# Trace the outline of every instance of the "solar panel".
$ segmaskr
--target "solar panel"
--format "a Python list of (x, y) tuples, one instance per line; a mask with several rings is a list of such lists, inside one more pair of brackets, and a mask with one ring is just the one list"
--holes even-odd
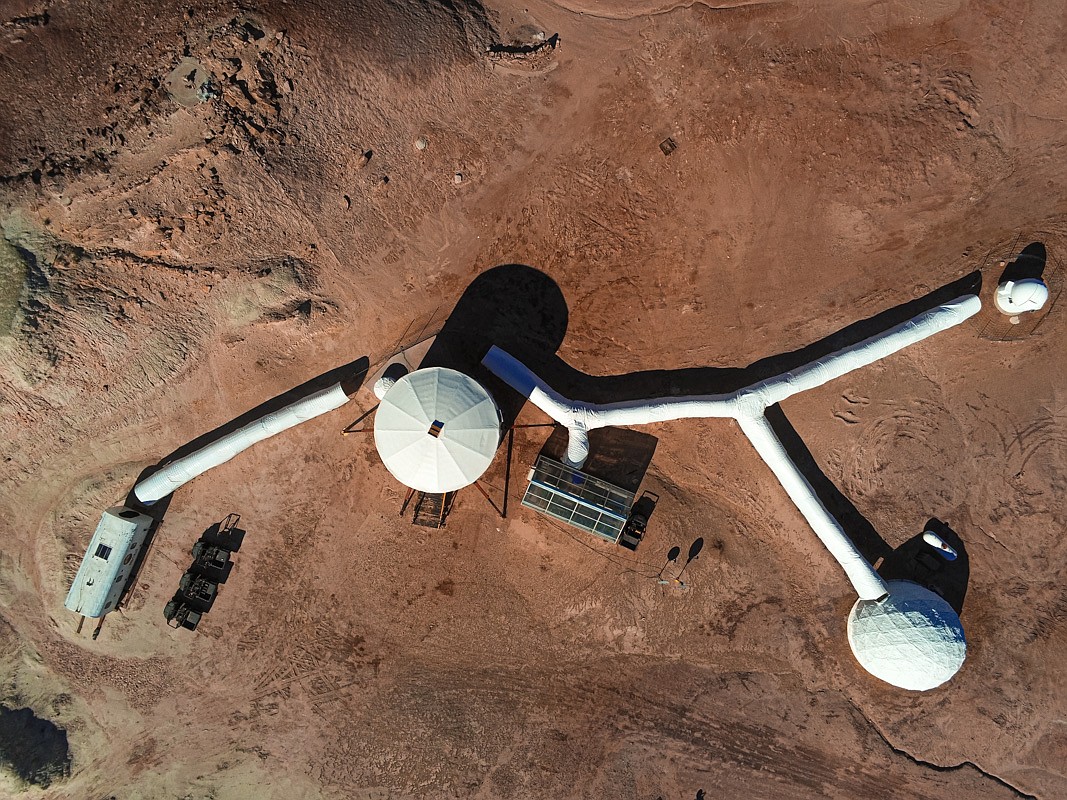
[(612, 542), (617, 541), (626, 522), (635, 497), (632, 493), (542, 455), (538, 457), (522, 502), (525, 506)]

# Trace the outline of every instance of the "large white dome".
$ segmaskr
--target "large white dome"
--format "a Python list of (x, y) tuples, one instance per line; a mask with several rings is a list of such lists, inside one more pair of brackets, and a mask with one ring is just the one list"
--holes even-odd
[(455, 370), (433, 367), (412, 372), (400, 378), (385, 392), (375, 416), (374, 429), (375, 444), (387, 469), (404, 485), (423, 492), (445, 493), (470, 485), (482, 475), (492, 461), (500, 440), (500, 414), (494, 400), (477, 381)]
[(933, 592), (912, 582), (896, 580), (888, 582), (890, 593), (883, 601), (857, 600), (849, 616), (847, 630), (849, 643), (859, 663), (875, 677), (900, 688), (922, 691), (935, 688), (950, 679), (962, 666), (966, 653), (966, 642), (959, 616), (945, 600)]

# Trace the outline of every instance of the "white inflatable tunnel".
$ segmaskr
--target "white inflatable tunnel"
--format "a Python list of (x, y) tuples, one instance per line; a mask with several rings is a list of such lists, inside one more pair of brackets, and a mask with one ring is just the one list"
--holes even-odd
[(860, 554), (790, 458), (765, 417), (765, 409), (797, 393), (811, 389), (881, 359), (966, 320), (981, 310), (979, 297), (967, 295), (934, 308), (892, 328), (791, 371), (727, 394), (660, 398), (597, 405), (565, 398), (513, 357), (497, 347), (490, 348), (482, 363), (494, 374), (570, 431), (566, 462), (579, 469), (589, 454), (588, 431), (598, 427), (639, 425), (685, 418), (734, 418), (820, 539), (845, 571), (860, 598), (873, 601), (886, 597), (887, 585)]
[(153, 503), (166, 496), (204, 472), (227, 461), (254, 444), (294, 426), (335, 409), (345, 404), (349, 398), (339, 383), (271, 413), (209, 444), (190, 454), (165, 465), (135, 486), (134, 493), (138, 500), (147, 505)]

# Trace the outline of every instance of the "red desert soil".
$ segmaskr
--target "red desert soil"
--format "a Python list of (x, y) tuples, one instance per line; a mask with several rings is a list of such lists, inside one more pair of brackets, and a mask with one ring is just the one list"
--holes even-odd
[[(1067, 386), (1062, 302), (1016, 341), (993, 341), (989, 295), (1004, 259), (1038, 240), (1055, 275), (1067, 256), (1067, 20), (1058, 2), (888, 2), (680, 3), (615, 0), (414, 0), (107, 3), (7, 0), (0, 21), (0, 520), (0, 703), (30, 709), (68, 731), (72, 776), (27, 798), (664, 798), (1067, 798), (1065, 519)], [(893, 548), (938, 516), (962, 536), (971, 564), (963, 615), (969, 658), (952, 682), (921, 695), (881, 684), (855, 663), (844, 636), (852, 588), (732, 422), (706, 419), (648, 426), (660, 442), (644, 485), (662, 496), (645, 540), (634, 555), (521, 509), (517, 501), (547, 428), (518, 431), (509, 519), (501, 521), (477, 492), (463, 491), (444, 530), (419, 529), (397, 516), (405, 491), (383, 468), (368, 437), (337, 432), (373, 403), (366, 386), (349, 406), (265, 442), (176, 492), (128, 607), (110, 615), (94, 642), (62, 602), (101, 511), (125, 497), (137, 475), (179, 446), (304, 381), (365, 356), (375, 363), (417, 322), (446, 315), (475, 275), (510, 262), (533, 266), (559, 284), (570, 314), (559, 357), (592, 376), (702, 366), (739, 366), (796, 348), (981, 269), (987, 307), (977, 319), (785, 404), (784, 410), (824, 470)], [(229, 581), (196, 633), (168, 629), (162, 614), (202, 530), (234, 511), (248, 532)], [(652, 580), (670, 546), (707, 540), (682, 592)], [(558, 33), (558, 46), (527, 55), (487, 53), (489, 44), (533, 45)], [(503, 486), (503, 452), (486, 481)], [(529, 406), (520, 421), (545, 421)]]

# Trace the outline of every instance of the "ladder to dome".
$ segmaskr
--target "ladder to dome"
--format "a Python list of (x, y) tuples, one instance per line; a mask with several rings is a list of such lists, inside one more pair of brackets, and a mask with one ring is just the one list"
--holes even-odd
[(451, 508), (456, 492), (451, 492), (444, 494), (420, 492), (416, 492), (413, 520), (413, 524), (433, 528), (439, 528), (444, 527), (447, 516)]

